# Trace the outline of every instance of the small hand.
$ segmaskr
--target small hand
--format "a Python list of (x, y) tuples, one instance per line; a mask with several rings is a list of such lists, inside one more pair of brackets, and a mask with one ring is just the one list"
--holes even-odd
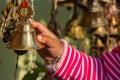
[(37, 34), (38, 41), (46, 46), (45, 47), (45, 48), (37, 50), (37, 51), (42, 58), (46, 61), (51, 61), (60, 55), (61, 51), (62, 51), (62, 47), (63, 47), (61, 43), (57, 37), (56, 37), (54, 33), (53, 33), (44, 25), (39, 22), (35, 21), (31, 19), (29, 19), (29, 20), (31, 24), (35, 30)]

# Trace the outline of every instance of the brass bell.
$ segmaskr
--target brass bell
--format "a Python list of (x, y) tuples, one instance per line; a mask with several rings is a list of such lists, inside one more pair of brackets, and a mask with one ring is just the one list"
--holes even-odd
[(84, 38), (85, 37), (85, 33), (81, 26), (78, 24), (78, 20), (76, 19), (77, 20), (73, 20), (69, 22), (68, 23), (65, 30), (66, 31), (66, 35), (70, 36), (71, 38), (76, 39)]
[(85, 38), (85, 33), (83, 29), (79, 23), (80, 23), (80, 18), (81, 20), (80, 15), (81, 15), (80, 12), (80, 8), (76, 6), (75, 5), (73, 14), (72, 19), (71, 19), (68, 21), (64, 31), (65, 31), (65, 35), (69, 36), (74, 39), (80, 39)]
[[(107, 37), (108, 33), (106, 29), (104, 28), (106, 27), (100, 27), (96, 29), (93, 33), (93, 35), (100, 39), (104, 45), (105, 44), (106, 44)], [(98, 42), (100, 42), (99, 40)]]
[(17, 28), (13, 36), (12, 40), (8, 43), (6, 47), (13, 50), (23, 50), (21, 51), (26, 50), (35, 49), (39, 49), (45, 47), (43, 45), (39, 43), (36, 37), (36, 33), (32, 27), (30, 23), (25, 21), (26, 22), (22, 22), (18, 27), (17, 25)]
[(97, 38), (97, 45), (96, 45), (98, 48), (103, 47), (105, 46), (99, 38)]
[(109, 29), (110, 33), (109, 31), (110, 38), (111, 37), (117, 38), (119, 34), (119, 30), (118, 32), (119, 27), (115, 27), (111, 26)]
[(93, 33), (95, 36), (99, 36), (103, 37), (103, 36), (107, 35), (107, 32), (105, 28), (104, 27), (100, 27), (96, 29)]
[(95, 30), (99, 27), (103, 27), (107, 25), (107, 22), (105, 18), (104, 17), (103, 9), (102, 8), (99, 4), (97, 0), (94, 0), (92, 4), (89, 4), (88, 10), (85, 12), (81, 21), (81, 25), (87, 29), (90, 30)]

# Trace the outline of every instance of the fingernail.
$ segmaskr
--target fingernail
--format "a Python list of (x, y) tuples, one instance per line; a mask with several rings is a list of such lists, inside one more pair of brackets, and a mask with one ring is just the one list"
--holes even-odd
[(42, 40), (42, 36), (40, 35), (38, 35), (38, 40), (41, 41)]

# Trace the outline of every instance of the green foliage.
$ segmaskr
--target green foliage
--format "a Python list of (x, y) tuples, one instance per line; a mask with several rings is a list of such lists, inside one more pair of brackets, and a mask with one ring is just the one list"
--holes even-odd
[(22, 80), (36, 80), (38, 78), (39, 74), (39, 73), (43, 72), (41, 73), (46, 73), (46, 70), (44, 65), (39, 62), (38, 63), (36, 60), (35, 65), (37, 65), (37, 67), (28, 72), (23, 78)]

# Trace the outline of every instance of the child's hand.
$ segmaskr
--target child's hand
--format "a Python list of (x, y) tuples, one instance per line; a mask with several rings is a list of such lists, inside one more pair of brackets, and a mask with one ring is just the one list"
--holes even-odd
[(53, 33), (48, 29), (47, 28), (47, 27), (39, 22), (34, 21), (34, 20), (31, 19), (29, 20), (31, 24), (35, 30), (37, 34), (38, 41), (46, 46), (44, 47), (46, 48), (40, 49), (38, 51), (39, 55), (46, 61), (51, 61), (55, 58), (58, 57), (62, 50), (62, 46), (63, 47), (61, 43), (58, 38), (53, 34), (55, 33)]

